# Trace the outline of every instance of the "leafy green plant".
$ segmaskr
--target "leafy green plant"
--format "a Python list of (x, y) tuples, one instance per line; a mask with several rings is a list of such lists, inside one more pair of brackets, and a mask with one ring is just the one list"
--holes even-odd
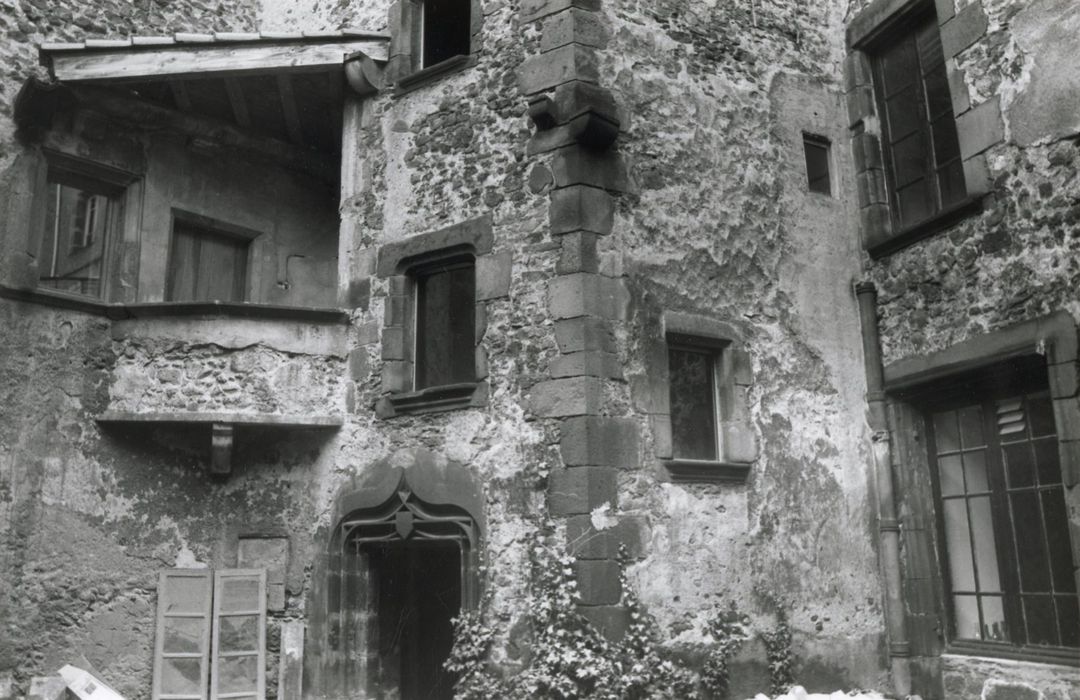
[(749, 637), (749, 618), (738, 611), (735, 603), (731, 602), (727, 609), (717, 606), (707, 622), (707, 630), (716, 642), (716, 646), (710, 652), (701, 673), (701, 683), (713, 698), (721, 698), (726, 696), (730, 683), (730, 672), (729, 663)]
[(775, 694), (785, 693), (794, 684), (792, 650), (792, 637), (785, 612), (779, 611), (777, 625), (773, 630), (760, 633), (766, 652), (770, 672), (771, 692)]

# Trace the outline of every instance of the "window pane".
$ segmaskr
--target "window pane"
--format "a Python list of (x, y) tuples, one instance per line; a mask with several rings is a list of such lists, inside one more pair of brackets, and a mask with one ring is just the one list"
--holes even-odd
[(964, 487), (962, 465), (962, 460), (959, 454), (938, 457), (939, 475), (941, 492), (943, 496), (962, 495), (965, 491)]
[(933, 418), (935, 447), (938, 454), (960, 450), (960, 443), (955, 412), (949, 411), (941, 413), (934, 414)]
[(259, 579), (252, 576), (238, 576), (225, 578), (221, 583), (221, 600), (217, 603), (222, 613), (256, 610), (259, 606)]
[(916, 223), (928, 217), (933, 212), (925, 180), (920, 180), (897, 193), (899, 202), (901, 222), (904, 226)]
[(1058, 641), (1055, 617), (1052, 600), (1049, 596), (1023, 596), (1023, 605), (1027, 626), (1028, 644), (1056, 645)]
[(251, 656), (231, 657), (218, 657), (218, 693), (226, 693), (252, 691), (257, 689), (258, 669), (258, 655)]
[(894, 173), (897, 187), (902, 188), (906, 185), (926, 176), (926, 164), (925, 153), (921, 134), (914, 133), (895, 144), (892, 149)]
[(984, 639), (996, 641), (1008, 641), (1009, 637), (1004, 614), (1003, 598), (995, 596), (984, 596), (980, 598), (982, 606), (983, 620), (982, 634)]
[(966, 487), (967, 493), (977, 493), (989, 491), (989, 484), (986, 465), (986, 455), (985, 450), (977, 450), (979, 451), (965, 452), (963, 455), (963, 459)]
[(1026, 404), (1031, 424), (1031, 435), (1036, 436), (1046, 436), (1056, 434), (1052, 403), (1048, 395), (1029, 397)]
[(426, 0), (423, 4), (423, 66), (427, 67), (458, 55), (466, 55), (470, 53), (470, 10), (471, 0)]
[(1080, 602), (1075, 595), (1068, 596), (1056, 596), (1059, 621), (1059, 628), (1061, 635), (1061, 644), (1065, 646), (1076, 647), (1080, 646)]
[(986, 442), (984, 437), (982, 411), (980, 406), (963, 407), (958, 412), (960, 431), (964, 448), (969, 449), (985, 446)]
[(221, 652), (246, 651), (258, 651), (259, 630), (258, 626), (259, 620), (259, 615), (245, 615), (243, 616), (223, 616), (219, 618), (218, 649)]
[(951, 97), (944, 64), (925, 74), (923, 80), (929, 118), (936, 119), (944, 115), (951, 120), (952, 112)]
[(829, 149), (826, 143), (810, 138), (804, 138), (804, 150), (809, 191), (825, 194), (831, 194), (829, 163)]
[(165, 579), (166, 590), (163, 597), (167, 601), (165, 613), (206, 613), (210, 582), (208, 578), (202, 578), (185, 576), (183, 577), (170, 577)]
[(1063, 489), (1061, 487), (1044, 490), (1041, 495), (1052, 575), (1054, 592), (1075, 592), (1075, 582), (1069, 533), (1069, 526)]
[(163, 694), (181, 694), (198, 696), (202, 694), (201, 679), (200, 675), (202, 660), (198, 658), (181, 658), (177, 659), (164, 659), (162, 664), (161, 689)]
[(475, 381), (475, 348), (474, 335), (475, 313), (475, 275), (473, 265), (456, 266), (417, 276), (415, 388), (419, 389)]
[(207, 625), (206, 619), (202, 617), (196, 618), (187, 618), (165, 617), (164, 622), (164, 629), (163, 650), (164, 654), (177, 653), (198, 653), (202, 652), (203, 635)]
[(56, 181), (50, 172), (45, 230), (39, 251), (39, 279), (41, 286), (77, 294), (95, 297), (101, 296), (105, 246), (113, 204), (108, 196)]
[(975, 545), (976, 564), (978, 575), (979, 592), (996, 592), (1001, 591), (1000, 579), (996, 548), (996, 541), (992, 519), (990, 501), (989, 497), (977, 497), (969, 500), (969, 509), (971, 521), (971, 529)]
[(882, 53), (880, 60), (881, 70), (884, 84), (885, 96), (891, 96), (904, 87), (913, 85), (918, 76), (918, 70), (914, 43), (911, 37), (906, 37)]
[[(909, 135), (919, 137), (918, 132), (925, 120), (919, 109), (916, 99), (916, 90), (915, 86), (909, 86), (886, 101), (886, 110), (888, 121), (888, 128), (889, 142), (895, 144)], [(918, 146), (921, 152), (921, 139)]]
[(715, 359), (712, 354), (674, 348), (669, 348), (670, 400), (674, 457), (686, 459), (717, 460), (717, 446), (714, 397), (715, 393), (713, 370)]
[(1048, 563), (1042, 528), (1042, 517), (1040, 513), (1037, 495), (1032, 491), (1024, 491), (1011, 494), (1012, 517), (1016, 538), (1016, 545), (1021, 583), (1021, 590), (1028, 592), (1047, 592), (1050, 588), (1050, 580)]
[(1056, 440), (1051, 437), (1033, 441), (1033, 445), (1038, 475), (1038, 480), (1041, 485), (1051, 485), (1061, 483), (1061, 477), (1058, 444)]
[(1007, 470), (1009, 486), (1014, 488), (1034, 485), (1034, 473), (1032, 462), (1031, 445), (1025, 441), (1002, 446), (1002, 450)]
[(945, 500), (943, 507), (946, 539), (952, 586), (954, 591), (975, 591), (975, 584), (969, 526), (966, 503), (966, 499), (961, 498)]
[(956, 636), (961, 639), (980, 639), (980, 627), (977, 600), (974, 595), (958, 595), (953, 597), (953, 602)]
[(955, 123), (950, 115), (945, 115), (937, 119), (932, 125), (931, 131), (933, 142), (934, 162), (936, 167), (942, 166), (955, 159), (959, 158), (960, 154), (958, 138), (956, 134)]
[(938, 171), (938, 183), (941, 200), (941, 207), (946, 208), (963, 200), (966, 195), (966, 190), (963, 172), (963, 163), (959, 160), (955, 160)]

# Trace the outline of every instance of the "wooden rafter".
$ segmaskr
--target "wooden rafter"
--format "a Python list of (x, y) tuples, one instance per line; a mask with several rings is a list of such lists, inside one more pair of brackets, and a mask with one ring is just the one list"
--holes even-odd
[(147, 47), (131, 48), (43, 51), (42, 55), (50, 66), (53, 77), (61, 81), (143, 81), (157, 79), (175, 79), (304, 72), (318, 72), (341, 66), (346, 55), (358, 51), (378, 60), (386, 60), (388, 42), (369, 39), (354, 40), (307, 44), (256, 42), (242, 44), (191, 46), (171, 46), (154, 49)]
[(292, 83), (292, 79), (289, 74), (281, 73), (276, 76), (278, 90), (285, 123), (290, 140), (297, 145), (304, 145), (303, 131)]
[(228, 97), (235, 120), (240, 127), (245, 128), (250, 128), (251, 124), (250, 116), (241, 84), (235, 77), (225, 77), (224, 80)]

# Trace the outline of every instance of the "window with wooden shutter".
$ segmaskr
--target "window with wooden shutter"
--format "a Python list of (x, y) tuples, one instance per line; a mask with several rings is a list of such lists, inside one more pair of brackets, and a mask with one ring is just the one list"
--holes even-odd
[(158, 589), (158, 604), (152, 696), (154, 700), (205, 700), (207, 696), (211, 626), (212, 572), (205, 569), (176, 569), (160, 573)]
[(452, 258), (412, 270), (416, 290), (415, 333), (416, 340), (414, 389), (475, 382), (475, 263), (471, 256), (461, 258)]
[(218, 301), (241, 302), (247, 299), (247, 276), (250, 241), (254, 234), (242, 235), (210, 226), (203, 222), (190, 221), (185, 218), (176, 218), (174, 222), (170, 250), (166, 291), (166, 301)]
[(214, 576), (213, 639), (211, 699), (263, 700), (265, 692), (265, 632), (266, 574), (264, 569), (235, 569), (217, 571)]

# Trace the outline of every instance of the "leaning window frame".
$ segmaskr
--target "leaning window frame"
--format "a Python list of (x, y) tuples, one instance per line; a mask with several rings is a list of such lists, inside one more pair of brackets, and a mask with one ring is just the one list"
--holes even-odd
[(53, 149), (42, 149), (43, 167), (39, 168), (34, 190), (33, 205), (30, 220), (29, 252), (38, 260), (46, 232), (48, 200), (52, 195), (51, 180), (55, 173), (95, 183), (109, 199), (109, 210), (103, 246), (100, 293), (96, 295), (82, 294), (36, 284), (37, 293), (98, 303), (135, 301), (135, 292), (138, 269), (127, 269), (136, 262), (124, 259), (135, 256), (123, 255), (126, 248), (138, 247), (142, 200), (142, 181), (139, 175), (94, 161), (78, 157)]

